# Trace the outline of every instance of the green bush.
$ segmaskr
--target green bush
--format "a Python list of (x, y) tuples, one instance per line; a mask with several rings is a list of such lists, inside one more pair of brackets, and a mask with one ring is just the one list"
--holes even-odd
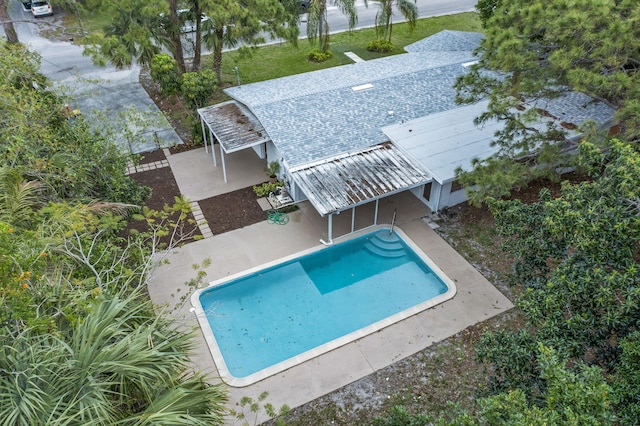
[(308, 58), (310, 61), (320, 63), (328, 60), (332, 58), (333, 56), (331, 52), (329, 51), (324, 51), (324, 52), (316, 48), (311, 50), (308, 54)]
[(171, 56), (165, 53), (164, 53), (153, 56), (150, 66), (150, 74), (154, 82), (158, 83), (163, 93), (169, 95), (179, 93), (181, 86), (179, 71), (177, 63)]
[(185, 102), (190, 108), (195, 109), (199, 108), (205, 105), (209, 98), (214, 92), (216, 88), (216, 83), (217, 79), (215, 74), (211, 69), (206, 69), (199, 72), (187, 72), (182, 75), (182, 85), (181, 89)]
[(383, 53), (387, 53), (394, 50), (394, 45), (390, 41), (377, 39), (368, 43), (367, 48), (368, 51)]
[(268, 194), (275, 191), (279, 188), (283, 186), (283, 181), (278, 181), (273, 183), (265, 183), (258, 185), (253, 186), (253, 190), (255, 194), (259, 197), (264, 197), (270, 195)]

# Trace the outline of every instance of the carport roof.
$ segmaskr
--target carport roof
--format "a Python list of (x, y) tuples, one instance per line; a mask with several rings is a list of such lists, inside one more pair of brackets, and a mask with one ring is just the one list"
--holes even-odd
[(258, 119), (244, 107), (234, 100), (202, 108), (197, 110), (202, 120), (214, 135), (226, 153), (230, 153), (267, 142), (269, 138), (264, 128)]
[(292, 179), (303, 191), (314, 208), (323, 216), (345, 210), (367, 202), (421, 185), (431, 180), (429, 175), (420, 164), (416, 162), (391, 143), (387, 142), (355, 152), (347, 153), (325, 160), (290, 169)]

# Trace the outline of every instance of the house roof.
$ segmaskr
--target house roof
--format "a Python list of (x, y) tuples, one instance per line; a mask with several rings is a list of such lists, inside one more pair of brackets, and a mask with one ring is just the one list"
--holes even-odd
[[(473, 159), (485, 160), (498, 151), (498, 147), (492, 145), (496, 132), (504, 128), (505, 122), (490, 121), (477, 126), (473, 120), (487, 110), (488, 101), (483, 101), (478, 103), (426, 116), (403, 123), (387, 126), (382, 129), (392, 142), (400, 146), (422, 164), (437, 182), (442, 184), (454, 180), (456, 176), (456, 169), (470, 170)], [(557, 124), (568, 123), (579, 126), (588, 121), (594, 122), (598, 128), (609, 127), (613, 121), (615, 111), (607, 105), (580, 92), (568, 92), (558, 98), (539, 100), (525, 106), (545, 110), (549, 115), (532, 127), (545, 127), (547, 122), (555, 120)], [(579, 130), (568, 130), (568, 138), (581, 136)]]
[[(426, 50), (428, 42), (414, 44), (414, 52), (255, 83), (225, 89), (226, 93), (247, 107), (258, 119), (288, 165), (294, 167), (334, 157), (343, 153), (361, 150), (388, 140), (381, 127), (442, 111), (456, 108), (453, 85), (457, 77), (466, 72), (465, 63), (473, 60), (473, 40), (482, 36), (452, 31), (446, 31), (431, 37), (438, 38), (432, 44), (436, 51)], [(442, 54), (448, 39), (457, 49)], [(367, 85), (366, 89), (358, 91), (353, 89)]]
[(569, 91), (560, 96), (549, 99), (539, 99), (534, 103), (530, 107), (542, 109), (549, 113), (554, 118), (562, 123), (569, 123), (578, 126), (587, 121), (593, 121), (599, 128), (611, 123), (614, 119), (615, 110), (603, 102), (592, 98), (584, 93)]
[(482, 33), (444, 30), (429, 37), (420, 40), (404, 47), (404, 50), (411, 53), (418, 52), (470, 52), (477, 48), (484, 37)]
[(495, 121), (478, 126), (474, 124), (474, 119), (487, 110), (487, 101), (458, 108), (454, 110), (437, 113), (402, 123), (384, 127), (383, 130), (393, 143), (400, 146), (418, 161), (423, 164), (435, 180), (442, 184), (455, 179), (455, 171), (457, 167), (468, 170), (474, 158), (486, 159), (499, 149), (490, 145), (494, 138), (495, 132), (503, 128), (504, 124)]

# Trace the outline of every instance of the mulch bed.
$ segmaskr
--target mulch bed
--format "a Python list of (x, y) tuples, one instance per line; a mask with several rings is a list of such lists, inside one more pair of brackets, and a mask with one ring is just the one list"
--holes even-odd
[(196, 144), (190, 143), (184, 143), (179, 145), (175, 145), (171, 147), (169, 147), (169, 151), (172, 155), (200, 148), (205, 146), (204, 145), (203, 143)]
[[(238, 229), (266, 220), (267, 215), (258, 204), (256, 195), (251, 186), (224, 194), (199, 201), (200, 208), (213, 234), (216, 235)], [(145, 205), (149, 208), (155, 210), (162, 210), (165, 204), (172, 205), (175, 197), (180, 196), (180, 191), (169, 166), (161, 168), (132, 174), (131, 178), (140, 184), (152, 188), (152, 193)], [(145, 164), (166, 159), (163, 149), (141, 154), (140, 164)], [(144, 223), (132, 221), (127, 228), (143, 232), (146, 228)], [(182, 152), (189, 149), (197, 148), (200, 146), (187, 145), (170, 148), (170, 151)], [(198, 229), (195, 235), (201, 235)]]
[(257, 197), (252, 188), (250, 187), (202, 200), (198, 202), (205, 218), (211, 230), (214, 235), (220, 234), (254, 224), (267, 219), (267, 215), (257, 203)]
[[(175, 197), (180, 196), (180, 191), (170, 168), (170, 166), (132, 174), (130, 177), (140, 184), (151, 188), (152, 192), (150, 197), (145, 204), (148, 208), (159, 211), (163, 209), (165, 205), (173, 205), (175, 201)], [(137, 221), (131, 221), (128, 225), (127, 229), (135, 229), (143, 233), (147, 228), (146, 223)], [(190, 230), (195, 227), (194, 235), (202, 235), (196, 225), (187, 225), (186, 229)], [(172, 218), (175, 221), (178, 217), (177, 212)], [(189, 219), (195, 220), (192, 214)]]
[(152, 163), (157, 161), (161, 161), (166, 159), (166, 157), (163, 150), (162, 149), (158, 149), (153, 151), (147, 152), (141, 154), (139, 160), (139, 164), (147, 164)]

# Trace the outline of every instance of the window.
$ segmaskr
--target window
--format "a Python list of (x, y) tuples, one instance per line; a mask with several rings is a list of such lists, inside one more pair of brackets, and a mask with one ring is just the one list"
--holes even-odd
[(424, 185), (423, 197), (428, 201), (430, 201), (430, 197), (432, 188), (432, 182), (430, 182)]
[(457, 179), (453, 181), (452, 180), (450, 192), (452, 193), (463, 189), (463, 187)]

